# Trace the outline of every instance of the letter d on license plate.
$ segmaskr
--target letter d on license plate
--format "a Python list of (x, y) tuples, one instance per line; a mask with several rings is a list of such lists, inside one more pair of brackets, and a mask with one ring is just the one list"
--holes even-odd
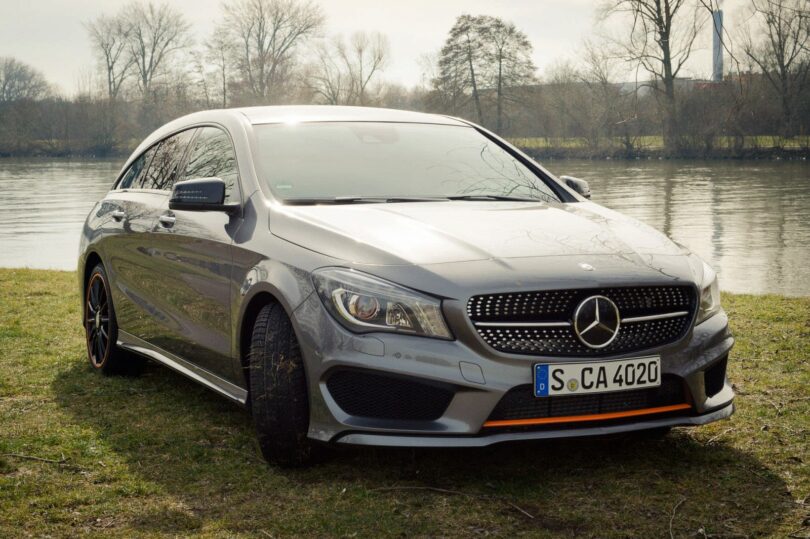
[(661, 386), (660, 357), (648, 357), (600, 362), (544, 364), (534, 364), (534, 393), (536, 397), (622, 391), (650, 387)]

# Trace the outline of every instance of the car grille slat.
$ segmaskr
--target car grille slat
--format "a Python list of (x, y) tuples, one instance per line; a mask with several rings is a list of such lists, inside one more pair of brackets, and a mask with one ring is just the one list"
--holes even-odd
[[(494, 349), (509, 353), (555, 357), (585, 356), (590, 357), (639, 351), (666, 345), (680, 340), (688, 331), (693, 318), (696, 305), (696, 294), (693, 287), (686, 285), (540, 291), (479, 295), (470, 298), (467, 305), (467, 313), (481, 338)], [(577, 305), (584, 299), (596, 295), (605, 296), (616, 304), (623, 322), (614, 341), (604, 348), (596, 349), (584, 345), (577, 337), (573, 328), (572, 319)]]

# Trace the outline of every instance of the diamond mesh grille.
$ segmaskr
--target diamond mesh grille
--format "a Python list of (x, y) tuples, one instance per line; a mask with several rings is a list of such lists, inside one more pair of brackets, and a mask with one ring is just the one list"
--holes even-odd
[[(474, 323), (515, 324), (495, 327), (476, 325), (477, 332), (487, 344), (499, 351), (521, 354), (551, 356), (596, 356), (639, 351), (672, 343), (684, 337), (692, 320), (696, 301), (694, 289), (690, 286), (663, 286), (544, 291), (472, 296), (467, 305), (467, 314)], [(583, 299), (595, 295), (608, 296), (617, 306), (623, 319), (686, 311), (686, 315), (664, 319), (623, 323), (615, 340), (605, 348), (593, 349), (586, 346), (577, 338), (572, 327), (520, 327), (521, 323), (571, 322), (576, 307)]]

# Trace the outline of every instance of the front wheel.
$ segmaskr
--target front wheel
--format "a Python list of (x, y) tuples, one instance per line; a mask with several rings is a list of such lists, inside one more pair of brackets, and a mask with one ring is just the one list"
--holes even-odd
[(317, 448), (307, 436), (309, 424), (309, 407), (306, 377), (299, 345), (290, 320), (279, 303), (271, 303), (261, 309), (253, 326), (249, 358), (249, 379), (251, 408), (261, 452), (267, 461), (284, 466), (303, 466), (313, 459)]
[(139, 373), (144, 360), (118, 348), (116, 344), (118, 331), (115, 315), (111, 299), (109, 283), (103, 265), (99, 264), (93, 268), (86, 284), (84, 311), (84, 320), (88, 358), (92, 367), (106, 375), (119, 374), (134, 375)]

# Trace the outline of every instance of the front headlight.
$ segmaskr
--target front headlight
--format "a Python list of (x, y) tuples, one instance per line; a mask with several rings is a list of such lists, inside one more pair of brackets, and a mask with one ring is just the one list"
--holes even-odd
[(445, 339), (453, 339), (441, 311), (441, 301), (398, 285), (358, 271), (339, 268), (324, 268), (313, 272), (313, 280), (317, 291), (327, 310), (343, 325), (348, 329), (355, 332), (365, 332), (382, 331), (402, 333)]
[(696, 323), (699, 324), (721, 311), (719, 286), (716, 272), (707, 264), (703, 261), (703, 275), (701, 289), (700, 303), (697, 321)]

